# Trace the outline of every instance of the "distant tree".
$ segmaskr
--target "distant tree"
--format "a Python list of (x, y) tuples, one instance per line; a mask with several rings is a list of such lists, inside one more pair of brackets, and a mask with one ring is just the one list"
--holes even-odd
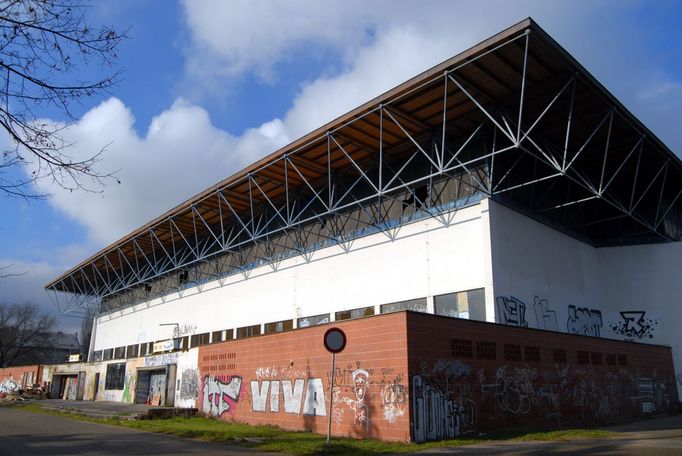
[[(69, 106), (74, 102), (105, 92), (117, 79), (119, 73), (112, 70), (112, 74), (90, 81), (82, 79), (85, 66), (93, 64), (109, 67), (117, 59), (116, 48), (125, 35), (109, 27), (90, 28), (84, 19), (88, 7), (80, 0), (0, 0), (0, 130), (4, 130), (13, 145), (0, 152), (0, 193), (27, 198), (35, 198), (45, 196), (34, 192), (30, 184), (47, 177), (63, 188), (70, 190), (82, 189), (100, 192), (106, 180), (113, 178), (112, 174), (100, 172), (95, 166), (99, 160), (102, 149), (93, 152), (87, 159), (76, 159), (68, 155), (69, 144), (61, 135), (64, 125), (54, 125), (39, 119), (43, 109), (55, 109), (67, 118), (67, 122), (74, 122)], [(29, 164), (33, 170), (29, 177), (18, 168)]]
[(89, 352), (90, 342), (93, 327), (94, 323), (94, 313), (88, 306), (86, 313), (81, 322), (81, 336), (80, 340), (81, 346), (81, 352), (87, 356)]
[(0, 367), (11, 366), (17, 361), (28, 355), (38, 347), (45, 347), (50, 342), (55, 325), (55, 318), (45, 313), (41, 313), (35, 304), (28, 303), (20, 304), (0, 304)]

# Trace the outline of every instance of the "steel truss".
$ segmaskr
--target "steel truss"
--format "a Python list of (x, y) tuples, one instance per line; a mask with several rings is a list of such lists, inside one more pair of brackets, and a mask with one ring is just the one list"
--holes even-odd
[(276, 271), (284, 259), (299, 255), (309, 262), (320, 248), (336, 245), (349, 252), (358, 237), (381, 232), (394, 241), (402, 225), (423, 217), (432, 217), (448, 227), (456, 209), (486, 196), (512, 207), (595, 246), (679, 240), (682, 223), (680, 163), (602, 87), (535, 25), (378, 103), (250, 170), (239, 178), (208, 191), (183, 208), (158, 220), (47, 286), (61, 311), (106, 314), (138, 304), (224, 285), (229, 277), (239, 273), (247, 280), (255, 267), (266, 265)]

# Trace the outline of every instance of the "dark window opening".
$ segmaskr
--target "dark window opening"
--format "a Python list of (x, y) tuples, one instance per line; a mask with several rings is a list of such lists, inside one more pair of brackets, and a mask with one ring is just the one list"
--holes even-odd
[(293, 328), (293, 320), (285, 320), (283, 321), (267, 323), (264, 326), (264, 334), (270, 334), (275, 333), (292, 330)]
[(554, 349), (553, 352), (553, 359), (555, 363), (567, 363), (567, 353), (565, 349)]
[(590, 356), (589, 357), (589, 352), (585, 351), (578, 351), (577, 354), (577, 360), (578, 364), (589, 364)]
[(107, 365), (105, 384), (105, 389), (110, 390), (123, 390), (125, 382), (126, 363), (113, 363)]
[(261, 334), (261, 325), (253, 325), (251, 326), (237, 328), (237, 337), (238, 339), (256, 336)]
[(505, 360), (510, 361), (521, 361), (521, 346), (514, 344), (504, 344), (504, 352)]
[(473, 345), (471, 340), (461, 339), (452, 339), (451, 344), (452, 352), (452, 356), (456, 358), (465, 358), (469, 359), (473, 358)]
[(126, 351), (126, 358), (133, 358), (138, 356), (139, 345), (135, 344), (137, 345), (131, 345), (127, 346)]
[(196, 334), (191, 336), (191, 340), (190, 341), (191, 347), (195, 347), (209, 344), (210, 332), (205, 332), (207, 333)]
[(540, 360), (540, 351), (539, 347), (535, 346), (525, 346), (524, 349), (525, 361), (528, 362), (539, 362)]
[(366, 316), (370, 316), (374, 315), (374, 306), (369, 306), (367, 307), (361, 308), (343, 311), (335, 312), (335, 320), (345, 320), (354, 319)]
[(602, 353), (594, 352), (592, 352), (591, 355), (591, 363), (594, 365), (601, 365), (602, 363)]
[(477, 359), (496, 360), (496, 343), (492, 342), (479, 341), (477, 344)]

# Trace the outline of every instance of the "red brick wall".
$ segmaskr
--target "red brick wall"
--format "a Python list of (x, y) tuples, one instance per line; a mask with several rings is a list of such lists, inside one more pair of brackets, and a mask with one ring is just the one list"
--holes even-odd
[(204, 346), (199, 349), (199, 367), (202, 378), (198, 408), (206, 413), (219, 416), (223, 419), (258, 424), (270, 424), (293, 430), (311, 430), (322, 434), (326, 433), (328, 416), (332, 415), (332, 435), (361, 438), (366, 437), (397, 441), (409, 441), (410, 429), (408, 414), (408, 379), (406, 349), (406, 313), (398, 313), (332, 324), (346, 332), (347, 344), (344, 351), (336, 355), (335, 384), (332, 411), (329, 410), (329, 373), (331, 366), (331, 355), (323, 348), (323, 334), (333, 325), (326, 325)]
[(0, 368), (0, 384), (7, 379), (11, 379), (23, 388), (31, 386), (31, 382), (38, 384), (42, 383), (42, 373), (43, 365), (31, 365), (27, 366), (19, 366), (3, 368)]
[(326, 433), (328, 416), (331, 412), (333, 435), (401, 441), (439, 439), (505, 428), (579, 426), (613, 422), (671, 410), (678, 402), (670, 348), (463, 320), (409, 312), (401, 312), (332, 324), (345, 331), (349, 342), (344, 351), (337, 355), (332, 411), (329, 410), (329, 383), (330, 355), (322, 346), (323, 333), (333, 325), (327, 325), (199, 347), (199, 366), (202, 378), (198, 408), (206, 413), (230, 420), (255, 424), (272, 424), (287, 429)]
[[(413, 313), (407, 313), (412, 427), (414, 441), (438, 439), (496, 429), (520, 427), (553, 427), (613, 422), (669, 410), (678, 402), (670, 347), (665, 347), (484, 323)], [(564, 361), (561, 350), (567, 355)]]

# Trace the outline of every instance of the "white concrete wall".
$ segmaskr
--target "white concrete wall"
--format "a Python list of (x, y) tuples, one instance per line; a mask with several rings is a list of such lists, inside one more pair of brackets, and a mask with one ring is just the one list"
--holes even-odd
[(682, 242), (598, 249), (605, 302), (608, 312), (605, 316), (606, 335), (612, 338), (667, 345), (672, 347), (678, 385), (678, 395), (682, 396)]
[[(502, 205), (490, 201), (490, 226), (491, 234), (494, 293), (496, 298), (495, 321), (504, 323), (504, 312), (512, 313), (515, 307), (525, 307), (525, 319), (521, 318), (523, 313), (519, 311), (518, 325), (536, 328), (558, 330), (564, 332), (576, 332), (576, 325), (568, 320), (572, 315), (569, 306), (603, 311), (603, 299), (599, 271), (599, 262), (597, 250), (581, 242)], [(596, 326), (591, 330), (602, 332), (603, 328)], [(509, 324), (515, 317), (507, 314)]]
[(556, 330), (610, 338), (671, 346), (678, 380), (678, 394), (682, 397), (682, 322), (682, 242), (596, 249), (504, 206), (490, 201), (490, 222), (494, 294), (496, 298), (495, 322), (524, 325), (535, 328), (553, 329), (556, 321)]
[(381, 304), (489, 286), (491, 281), (487, 219), (487, 200), (479, 204), (456, 211), (450, 225), (446, 227), (437, 220), (430, 218), (401, 227), (394, 242), (381, 233), (354, 240), (349, 253), (336, 246), (316, 251), (310, 262), (299, 256), (283, 261), (276, 273), (268, 265), (253, 270), (248, 279), (240, 275), (229, 277), (222, 288), (215, 283), (205, 285), (201, 294), (186, 289), (182, 299), (158, 300), (98, 318), (94, 350), (171, 338), (174, 326), (159, 327), (159, 323), (179, 323), (181, 327), (189, 327), (191, 333), (200, 333), (328, 313), (349, 309), (375, 305), (377, 314)]

